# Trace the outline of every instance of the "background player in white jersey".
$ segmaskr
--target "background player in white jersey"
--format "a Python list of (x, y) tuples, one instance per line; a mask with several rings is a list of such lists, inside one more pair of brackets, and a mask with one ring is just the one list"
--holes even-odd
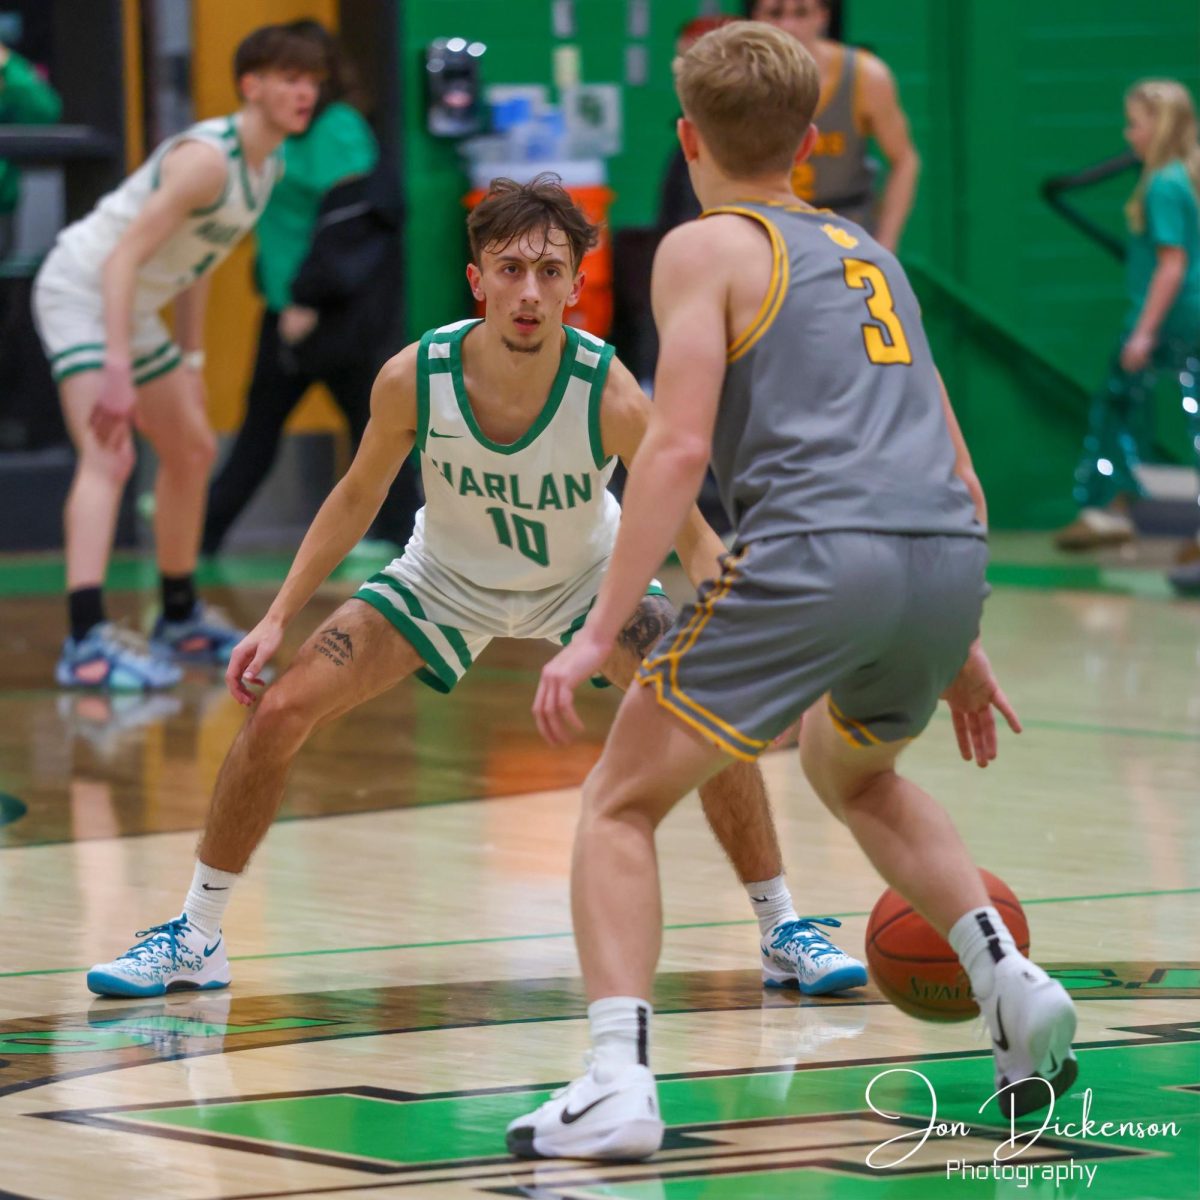
[[(420, 453), (427, 501), (404, 553), (342, 605), (304, 645), (289, 670), (261, 698), (221, 767), (182, 916), (146, 932), (144, 942), (88, 973), (88, 987), (101, 994), (145, 997), (176, 988), (221, 988), (231, 979), (220, 923), (232, 889), (277, 812), (290, 764), (312, 731), (413, 674), (438, 691), (450, 691), (493, 636), (568, 642), (587, 616), (616, 536), (620, 507), (605, 487), (618, 455), (628, 463), (641, 441), (651, 406), (632, 376), (603, 341), (563, 325), (564, 308), (575, 303), (584, 281), (579, 267), (598, 234), (552, 175), (524, 185), (498, 179), (468, 220), (473, 257), (467, 273), (476, 298), (487, 302), (486, 317), (433, 330), (384, 365), (373, 390), (371, 419), (351, 467), (319, 511), (267, 615), (233, 652), (226, 676), (231, 692), (245, 705), (288, 625), (373, 521), (395, 475), (415, 444)], [(747, 890), (761, 927), (763, 983), (821, 993), (865, 984), (865, 969), (826, 939), (812, 919), (798, 919), (783, 878), (781, 857), (758, 767), (739, 763), (710, 781), (700, 793), (704, 808)], [(672, 620), (671, 606), (652, 583), (596, 673), (623, 687)], [(693, 506), (676, 544), (683, 567), (696, 585), (714, 575), (723, 546)]]
[(737, 22), (704, 35), (676, 64), (681, 141), (706, 218), (680, 226), (663, 240), (654, 264), (652, 293), (662, 343), (653, 416), (625, 488), (625, 516), (599, 596), (578, 636), (544, 669), (534, 711), (544, 735), (558, 743), (570, 734), (573, 689), (602, 661), (697, 493), (709, 459), (735, 528), (735, 549), (639, 672), (585, 788), (572, 866), (572, 904), (594, 1048), (587, 1073), (508, 1129), (509, 1150), (524, 1156), (639, 1158), (658, 1150), (663, 1133), (649, 1057), (650, 993), (662, 934), (654, 830), (681, 796), (736, 760), (753, 759), (802, 712), (801, 759), (808, 781), (833, 814), (844, 821), (876, 868), (954, 947), (990, 1029), (999, 1106), (1016, 1117), (1049, 1104), (1076, 1079), (1074, 1007), (1064, 988), (1017, 950), (947, 812), (895, 767), (900, 753), (947, 699), (963, 755), (985, 765), (997, 754), (993, 705), (1020, 731), (978, 640), (987, 558), (984, 498), (933, 361), (915, 296), (895, 257), (858, 225), (794, 201), (790, 171), (813, 147), (819, 81), (815, 61), (794, 38), (760, 23)]
[[(203, 386), (203, 322), (210, 272), (258, 220), (281, 168), (279, 149), (286, 136), (304, 131), (315, 106), (323, 64), (312, 43), (279, 25), (253, 31), (239, 46), (232, 65), (243, 107), (233, 115), (199, 123), (159, 146), (149, 160), (84, 218), (63, 230), (37, 276), (33, 294), (34, 319), (59, 390), (65, 418), (78, 458), (64, 516), (70, 630), (55, 675), (62, 686), (131, 690), (171, 686), (181, 677), (176, 660), (225, 663), (241, 634), (196, 599), (193, 580), (215, 440), (206, 416)], [(134, 463), (133, 426), (148, 438), (158, 457), (154, 529), (164, 605), (151, 644), (107, 621), (101, 596), (122, 492)], [(174, 300), (175, 336), (170, 337), (159, 312)]]

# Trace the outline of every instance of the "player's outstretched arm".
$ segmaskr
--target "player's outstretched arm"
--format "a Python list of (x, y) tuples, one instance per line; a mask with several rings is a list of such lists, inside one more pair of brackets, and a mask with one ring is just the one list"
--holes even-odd
[(416, 435), (416, 367), (418, 346), (413, 344), (385, 364), (376, 379), (371, 398), (371, 416), (353, 462), (319, 510), (301, 544), (285, 580), (264, 618), (235, 648), (226, 673), (227, 688), (241, 704), (250, 704), (256, 699), (245, 683), (261, 684), (261, 670), (277, 650), (287, 625), (367, 530), (379, 510), (396, 475), (412, 449)]
[(909, 123), (901, 103), (893, 75), (884, 62), (872, 55), (860, 52), (861, 100), (867, 131), (876, 140), (888, 164), (888, 178), (881, 198), (876, 239), (894, 253), (897, 249), (913, 205), (920, 168), (920, 160), (911, 138)]
[(195, 141), (185, 141), (170, 151), (161, 162), (158, 186), (123, 234), (104, 264), (101, 283), (106, 340), (102, 390), (90, 420), (100, 442), (114, 447), (127, 438), (136, 398), (132, 377), (131, 348), (132, 313), (138, 268), (184, 223), (190, 213), (211, 203), (221, 194), (226, 182), (226, 164), (216, 149)]
[[(618, 455), (628, 470), (644, 438), (653, 406), (632, 374), (619, 360), (613, 359), (601, 405), (601, 433), (605, 455)], [(689, 511), (674, 543), (680, 562), (693, 585), (699, 587), (704, 581), (718, 577), (721, 571), (719, 560), (726, 548), (694, 504)]]

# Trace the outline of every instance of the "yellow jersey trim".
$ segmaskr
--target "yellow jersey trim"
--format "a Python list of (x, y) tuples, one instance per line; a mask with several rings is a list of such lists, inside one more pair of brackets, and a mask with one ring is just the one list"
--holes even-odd
[(841, 43), (833, 43), (835, 53), (829, 71), (820, 88), (817, 104), (814, 110), (813, 118), (814, 122), (827, 107), (840, 87), (847, 52), (847, 48)]
[(707, 726), (703, 725), (676, 706), (665, 692), (663, 679), (658, 675), (649, 675), (638, 681), (644, 686), (652, 686), (658, 703), (684, 724), (699, 733), (702, 738), (736, 759), (745, 762), (755, 762), (759, 756), (741, 749)]
[(883, 745), (882, 740), (872, 733), (865, 725), (845, 715), (836, 704), (830, 695), (828, 699), (828, 706), (835, 725), (851, 744), (860, 747), (866, 746)]
[[(768, 747), (769, 741), (748, 736), (686, 694), (678, 682), (678, 665), (680, 660), (693, 646), (712, 615), (716, 604), (727, 595), (738, 577), (736, 567), (748, 551), (744, 547), (738, 556), (729, 560), (719, 580), (702, 603), (697, 606), (691, 618), (675, 638), (671, 648), (661, 655), (646, 661), (643, 667), (646, 679), (654, 683), (659, 690), (659, 701), (689, 724), (699, 728), (693, 718), (679, 708), (679, 704), (686, 706), (696, 716), (716, 727), (707, 731), (714, 741), (720, 737), (718, 729), (726, 736), (720, 740), (722, 748), (733, 754), (733, 746), (747, 747), (758, 754)], [(652, 673), (666, 667), (668, 677), (664, 685), (661, 673)]]
[(774, 223), (758, 212), (734, 204), (707, 210), (701, 214), (701, 219), (715, 215), (729, 214), (742, 216), (759, 222), (767, 232), (772, 248), (772, 272), (766, 293), (758, 311), (750, 324), (727, 348), (727, 362), (732, 363), (744, 356), (766, 333), (777, 317), (787, 293), (790, 277), (790, 267), (786, 244)]

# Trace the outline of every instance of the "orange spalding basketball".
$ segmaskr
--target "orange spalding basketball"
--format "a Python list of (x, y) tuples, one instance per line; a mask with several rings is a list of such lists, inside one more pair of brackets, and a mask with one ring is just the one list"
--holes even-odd
[[(872, 978), (888, 1000), (903, 1011), (924, 1020), (947, 1022), (967, 1020), (980, 1012), (972, 996), (967, 976), (949, 944), (891, 887), (884, 892), (872, 910), (866, 930), (867, 961)], [(1030, 944), (1028, 923), (1017, 897), (1002, 880), (982, 868), (980, 872), (992, 903), (1007, 926), (1021, 953), (1028, 955)]]

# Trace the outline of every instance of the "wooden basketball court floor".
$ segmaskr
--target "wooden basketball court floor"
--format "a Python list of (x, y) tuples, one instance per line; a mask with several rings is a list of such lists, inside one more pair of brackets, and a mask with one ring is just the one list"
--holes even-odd
[[(1080, 1077), (1045, 1127), (1025, 1121), (1022, 1142), (984, 1104), (992, 1090), (988, 1039), (980, 1024), (918, 1023), (887, 1004), (874, 987), (819, 1001), (760, 989), (755, 928), (745, 897), (705, 828), (694, 797), (671, 815), (660, 836), (666, 921), (653, 1051), (669, 1133), (665, 1151), (648, 1165), (519, 1164), (504, 1155), (503, 1125), (578, 1071), (587, 1036), (566, 892), (578, 787), (601, 742), (613, 698), (585, 695), (590, 736), (568, 752), (549, 751), (527, 717), (543, 648), (498, 642), (449, 699), (409, 683), (317, 736), (294, 769), (284, 813), (235, 896), (224, 928), (235, 974), (231, 990), (142, 1001), (97, 1000), (85, 990), (84, 970), (130, 945), (136, 931), (179, 912), (212, 779), (243, 714), (211, 675), (192, 673), (177, 694), (145, 700), (59, 694), (48, 681), (61, 633), (60, 598), (24, 590), (11, 563), (0, 565), (0, 885), (0, 1198), (191, 1200), (503, 1196), (691, 1200), (977, 1196), (1179, 1197), (1200, 1195), (1200, 804), (1200, 605), (1171, 601), (1152, 586), (1079, 591), (1069, 573), (1031, 575), (1022, 563), (999, 564), (985, 625), (990, 652), (1028, 727), (986, 772), (959, 763), (944, 714), (906, 757), (907, 770), (947, 803), (980, 862), (1005, 878), (1027, 905), (1035, 954), (1078, 1000)], [(860, 955), (866, 916), (882, 887), (845, 832), (816, 804), (789, 751), (763, 760), (800, 911), (841, 917), (840, 942)], [(270, 598), (265, 587), (214, 592), (250, 624)], [(302, 635), (352, 587), (331, 583), (298, 624)], [(114, 608), (141, 620), (151, 599), (148, 591), (114, 593)]]

